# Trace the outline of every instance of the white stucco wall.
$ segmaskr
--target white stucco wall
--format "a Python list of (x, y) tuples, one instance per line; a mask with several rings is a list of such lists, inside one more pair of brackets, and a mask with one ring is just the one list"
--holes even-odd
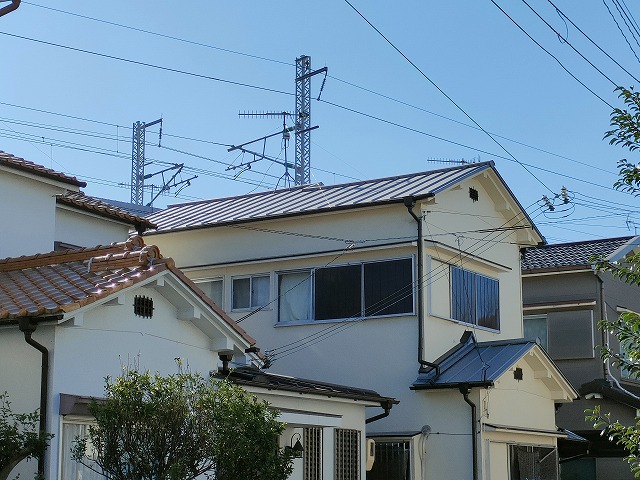
[(43, 252), (53, 251), (55, 223), (55, 195), (65, 191), (65, 186), (56, 182), (46, 182), (32, 176), (16, 174), (13, 170), (0, 169), (0, 217), (3, 227), (0, 231), (0, 258), (28, 255)]
[(121, 242), (127, 240), (131, 227), (125, 223), (119, 222), (82, 211), (71, 209), (66, 206), (58, 204), (56, 209), (55, 230), (55, 240), (73, 245), (85, 247), (93, 247), (99, 245), (107, 245), (113, 242)]

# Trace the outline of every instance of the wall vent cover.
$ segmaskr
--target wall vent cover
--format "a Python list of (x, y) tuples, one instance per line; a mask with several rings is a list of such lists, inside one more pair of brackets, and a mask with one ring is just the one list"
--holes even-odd
[(149, 297), (143, 296), (135, 296), (133, 305), (134, 309), (134, 314), (146, 318), (151, 318), (153, 314), (154, 307), (153, 306), (153, 299)]
[(475, 188), (471, 187), (469, 189), (469, 197), (474, 201), (472, 202), (477, 202), (479, 199), (479, 194), (477, 190)]

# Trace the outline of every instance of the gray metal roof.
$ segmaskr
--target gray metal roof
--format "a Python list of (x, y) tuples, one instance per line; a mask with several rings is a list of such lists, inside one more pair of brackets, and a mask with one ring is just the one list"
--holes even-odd
[(471, 332), (466, 332), (460, 343), (433, 363), (439, 364), (441, 370), (438, 376), (434, 367), (425, 373), (420, 373), (411, 388), (416, 390), (421, 389), (431, 389), (454, 388), (464, 385), (471, 387), (478, 386), (490, 386), (516, 362), (535, 346), (535, 342), (522, 339), (477, 343)]
[(271, 390), (281, 390), (320, 395), (331, 397), (347, 398), (357, 400), (377, 402), (383, 405), (388, 405), (391, 409), (391, 405), (399, 403), (395, 398), (389, 397), (385, 397), (372, 390), (341, 385), (282, 375), (269, 373), (250, 367), (240, 367), (230, 371), (226, 378), (235, 383), (243, 385), (267, 388)]
[(592, 262), (591, 257), (606, 257), (615, 262), (617, 253), (629, 251), (637, 245), (636, 237), (623, 237), (557, 244), (545, 245), (526, 249), (521, 260), (521, 270), (539, 270), (576, 267), (585, 268), (591, 268)]
[(411, 195), (418, 199), (439, 193), (455, 185), (466, 178), (474, 176), (488, 169), (493, 169), (496, 174), (493, 162), (483, 162), (424, 172), (344, 184), (331, 185), (315, 184), (238, 196), (172, 205), (166, 209), (146, 217), (158, 226), (157, 232), (192, 229), (271, 218), (315, 213), (331, 210), (353, 208), (387, 203), (402, 202), (404, 197)]

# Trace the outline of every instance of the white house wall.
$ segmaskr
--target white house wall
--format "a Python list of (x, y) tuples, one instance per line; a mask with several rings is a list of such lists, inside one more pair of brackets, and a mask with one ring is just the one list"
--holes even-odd
[(129, 236), (130, 226), (126, 224), (85, 212), (77, 210), (73, 210), (59, 204), (56, 209), (55, 230), (55, 240), (73, 245), (85, 247), (93, 247), (97, 245), (107, 245), (113, 242), (121, 242), (126, 240)]
[[(28, 176), (18, 175), (9, 171), (0, 169), (0, 203), (3, 207), (0, 211), (0, 220), (4, 226), (16, 226), (16, 228), (0, 228), (0, 258), (13, 257), (51, 251), (53, 247), (55, 224), (55, 195), (65, 192), (64, 187), (36, 180)], [(28, 228), (26, 222), (32, 227)]]

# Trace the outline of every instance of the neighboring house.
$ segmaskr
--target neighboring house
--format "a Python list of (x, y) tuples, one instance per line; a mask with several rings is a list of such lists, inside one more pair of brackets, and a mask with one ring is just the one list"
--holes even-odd
[(5, 228), (0, 231), (0, 258), (28, 255), (59, 249), (109, 244), (113, 242), (126, 240), (132, 230), (141, 233), (154, 226), (151, 222), (122, 208), (111, 205), (104, 201), (84, 195), (79, 189), (87, 184), (72, 177), (0, 151), (0, 201), (3, 206), (0, 212), (1, 225), (22, 225), (26, 222), (38, 228)]
[(601, 404), (603, 413), (611, 412), (613, 418), (629, 425), (634, 424), (637, 411), (640, 407), (640, 383), (600, 358), (599, 347), (608, 344), (615, 350), (620, 348), (615, 336), (598, 329), (597, 322), (602, 319), (614, 320), (622, 311), (629, 310), (640, 313), (640, 291), (638, 286), (629, 285), (605, 272), (596, 272), (593, 268), (593, 257), (604, 257), (613, 262), (622, 260), (640, 246), (640, 237), (622, 237), (542, 246), (524, 250), (522, 257), (524, 321), (525, 338), (537, 338), (572, 384), (579, 388), (581, 399), (559, 409), (557, 413), (557, 423), (589, 440), (588, 449), (566, 449), (568, 458), (573, 453), (577, 458), (562, 465), (562, 479), (602, 479), (613, 480), (634, 478), (627, 463), (620, 458), (626, 455), (622, 448), (612, 444), (586, 421), (584, 410)]
[(554, 404), (571, 402), (577, 394), (536, 342), (523, 342), (520, 248), (539, 244), (544, 240), (490, 161), (408, 175), (330, 186), (320, 184), (175, 205), (147, 217), (159, 227), (146, 233), (232, 318), (258, 338), (274, 371), (384, 391), (401, 400), (390, 416), (368, 425), (367, 436), (376, 440), (376, 462), (368, 478), (385, 480), (434, 478), (512, 480), (536, 474), (534, 458), (546, 458), (552, 465), (544, 479), (556, 479), (556, 440), (567, 435), (556, 430)]
[[(366, 463), (364, 435), (367, 407), (377, 407), (385, 415), (397, 401), (370, 391), (293, 378), (261, 374), (255, 367), (262, 363), (253, 339), (217, 306), (167, 258), (161, 256), (157, 247), (144, 245), (139, 236), (124, 243), (0, 260), (0, 388), (8, 391), (14, 407), (26, 412), (41, 407), (47, 431), (55, 434), (43, 462), (39, 465), (48, 480), (91, 479), (101, 478), (73, 461), (69, 450), (75, 436), (84, 432), (92, 420), (87, 409), (89, 399), (104, 395), (104, 378), (117, 376), (123, 367), (132, 366), (165, 374), (176, 373), (178, 359), (192, 371), (206, 375), (235, 368), (230, 377), (282, 411), (281, 417), (288, 424), (280, 446), (295, 446), (293, 439), (304, 438), (306, 458), (295, 460), (293, 480), (302, 480), (304, 471), (347, 471), (349, 476), (327, 475), (314, 478), (344, 478), (365, 480), (365, 469), (353, 470)], [(33, 478), (35, 464), (23, 462), (13, 472), (22, 474), (21, 478)]]

